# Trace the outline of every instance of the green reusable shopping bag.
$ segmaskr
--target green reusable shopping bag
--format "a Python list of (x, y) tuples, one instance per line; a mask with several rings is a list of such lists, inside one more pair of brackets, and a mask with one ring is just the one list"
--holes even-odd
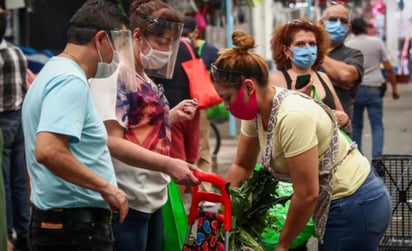
[[(267, 251), (273, 251), (275, 248), (279, 240), (280, 234), (279, 230), (283, 228), (290, 203), (290, 200), (283, 205), (279, 204), (274, 205), (269, 211), (270, 214), (275, 217), (276, 221), (274, 222), (276, 229), (270, 226), (266, 227), (263, 233), (262, 232), (263, 248)], [(308, 223), (291, 244), (292, 249), (297, 247), (301, 245), (305, 242), (315, 234), (314, 228), (314, 224), (311, 218)], [(293, 186), (291, 183), (279, 182), (276, 188), (277, 190), (277, 194), (279, 197), (288, 196), (293, 194)], [(255, 168), (257, 170), (262, 168), (262, 164), (257, 164)]]
[(207, 115), (209, 119), (209, 120), (216, 121), (226, 121), (229, 117), (229, 111), (224, 107), (224, 103), (223, 102), (219, 104), (209, 108), (207, 108)]
[(185, 240), (186, 233), (188, 226), (188, 219), (184, 207), (183, 201), (178, 186), (175, 182), (171, 181), (168, 186), (168, 199), (166, 204), (162, 208), (163, 222), (164, 226), (163, 237), (163, 251), (178, 250), (182, 250), (183, 245)]
[[(277, 244), (279, 240), (280, 233), (275, 229), (267, 227), (262, 234), (263, 244), (265, 251), (273, 251)], [(276, 220), (275, 224), (278, 229), (282, 229), (285, 222), (286, 217), (290, 204), (290, 200), (285, 203), (285, 205), (279, 204), (274, 205), (270, 210), (270, 213), (275, 216)], [(291, 245), (291, 249), (298, 247), (304, 243), (315, 234), (313, 222), (311, 218), (305, 227), (293, 241)], [(277, 188), (279, 196), (285, 196), (293, 194), (293, 188), (291, 183), (279, 182)]]

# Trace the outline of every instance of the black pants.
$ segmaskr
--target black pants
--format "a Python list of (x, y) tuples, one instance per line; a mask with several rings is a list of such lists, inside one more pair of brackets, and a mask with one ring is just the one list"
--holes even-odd
[[(36, 209), (33, 210), (30, 226), (30, 238), (33, 251), (112, 251), (114, 239), (111, 224), (110, 216), (106, 217), (100, 213), (102, 209), (98, 209), (97, 216), (96, 215), (95, 209), (84, 209), (76, 210), (76, 214), (72, 214), (70, 209), (66, 209), (62, 212), (44, 211)], [(103, 211), (110, 212), (108, 210)], [(86, 214), (81, 213), (86, 212)]]

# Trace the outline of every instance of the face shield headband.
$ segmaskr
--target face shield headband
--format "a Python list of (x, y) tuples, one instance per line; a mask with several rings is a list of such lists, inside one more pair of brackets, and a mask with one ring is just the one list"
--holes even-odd
[(211, 73), (213, 81), (217, 84), (233, 85), (237, 85), (241, 83), (242, 79), (242, 73), (235, 71), (220, 69), (215, 65), (213, 63), (211, 66)]
[[(167, 79), (171, 79), (173, 76), (174, 69), (183, 27), (182, 23), (171, 22), (161, 19), (149, 16), (142, 15), (138, 16), (148, 24), (146, 28), (145, 34), (145, 38), (152, 37), (158, 38), (162, 40), (162, 47), (167, 48), (170, 53), (170, 58), (166, 64), (157, 69), (145, 69), (146, 74), (152, 77), (155, 77)], [(151, 47), (156, 50), (154, 43), (150, 43)], [(166, 40), (168, 44), (164, 44)]]

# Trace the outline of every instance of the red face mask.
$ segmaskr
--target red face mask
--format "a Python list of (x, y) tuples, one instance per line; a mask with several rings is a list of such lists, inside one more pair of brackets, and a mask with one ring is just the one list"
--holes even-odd
[(255, 118), (258, 112), (258, 110), (256, 98), (256, 92), (252, 92), (254, 93), (249, 97), (249, 101), (245, 102), (243, 100), (243, 96), (244, 90), (242, 85), (234, 101), (230, 107), (230, 111), (232, 115), (242, 120), (250, 120)]

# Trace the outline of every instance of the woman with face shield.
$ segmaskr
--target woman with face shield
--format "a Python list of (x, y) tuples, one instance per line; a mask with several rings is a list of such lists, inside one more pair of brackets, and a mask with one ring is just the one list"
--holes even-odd
[(378, 250), (378, 245), (391, 219), (391, 202), (389, 194), (384, 184), (371, 168), (368, 160), (347, 141), (344, 135), (339, 132), (333, 112), (325, 105), (301, 93), (274, 86), (269, 80), (268, 68), (263, 58), (249, 51), (255, 44), (254, 39), (240, 30), (232, 33), (234, 48), (223, 50), (211, 69), (216, 90), (223, 99), (226, 107), (236, 117), (242, 120), (236, 155), (228, 173), (227, 180), (233, 186), (238, 186), (252, 174), (260, 154), (263, 167), (280, 180), (293, 183), (294, 190), (284, 226), (281, 230), (278, 244), (274, 251), (284, 251), (289, 250), (291, 243), (305, 226), (310, 218), (313, 217), (317, 237), (320, 239), (319, 251), (334, 250), (344, 251), (361, 250)]
[[(298, 19), (279, 26), (274, 32), (271, 41), (272, 56), (278, 71), (270, 76), (271, 81), (274, 85), (290, 89), (294, 89), (300, 91), (320, 100), (335, 111), (335, 115), (337, 118), (338, 126), (342, 128), (350, 128), (350, 120), (347, 114), (345, 113), (331, 81), (325, 73), (317, 71), (322, 62), (327, 51), (329, 40), (328, 36), (322, 27), (304, 19)], [(302, 82), (303, 76), (307, 76), (307, 82)]]
[(123, 224), (113, 224), (115, 240), (115, 250), (120, 251), (140, 250), (157, 251), (162, 250), (163, 228), (162, 207), (167, 201), (167, 186), (171, 178), (178, 184), (191, 186), (199, 183), (192, 172), (198, 168), (179, 159), (168, 157), (171, 145), (171, 134), (170, 127), (174, 122), (192, 119), (197, 109), (197, 102), (193, 100), (184, 100), (175, 107), (169, 110), (169, 104), (163, 93), (163, 88), (155, 83), (148, 75), (172, 77), (177, 50), (180, 39), (183, 19), (179, 12), (175, 10), (160, 0), (140, 0), (131, 3), (129, 16), (132, 35), (135, 77), (135, 88), (122, 88), (118, 83), (115, 117), (102, 115), (108, 134), (108, 143), (114, 166), (119, 187), (123, 188), (129, 198), (129, 212)]

